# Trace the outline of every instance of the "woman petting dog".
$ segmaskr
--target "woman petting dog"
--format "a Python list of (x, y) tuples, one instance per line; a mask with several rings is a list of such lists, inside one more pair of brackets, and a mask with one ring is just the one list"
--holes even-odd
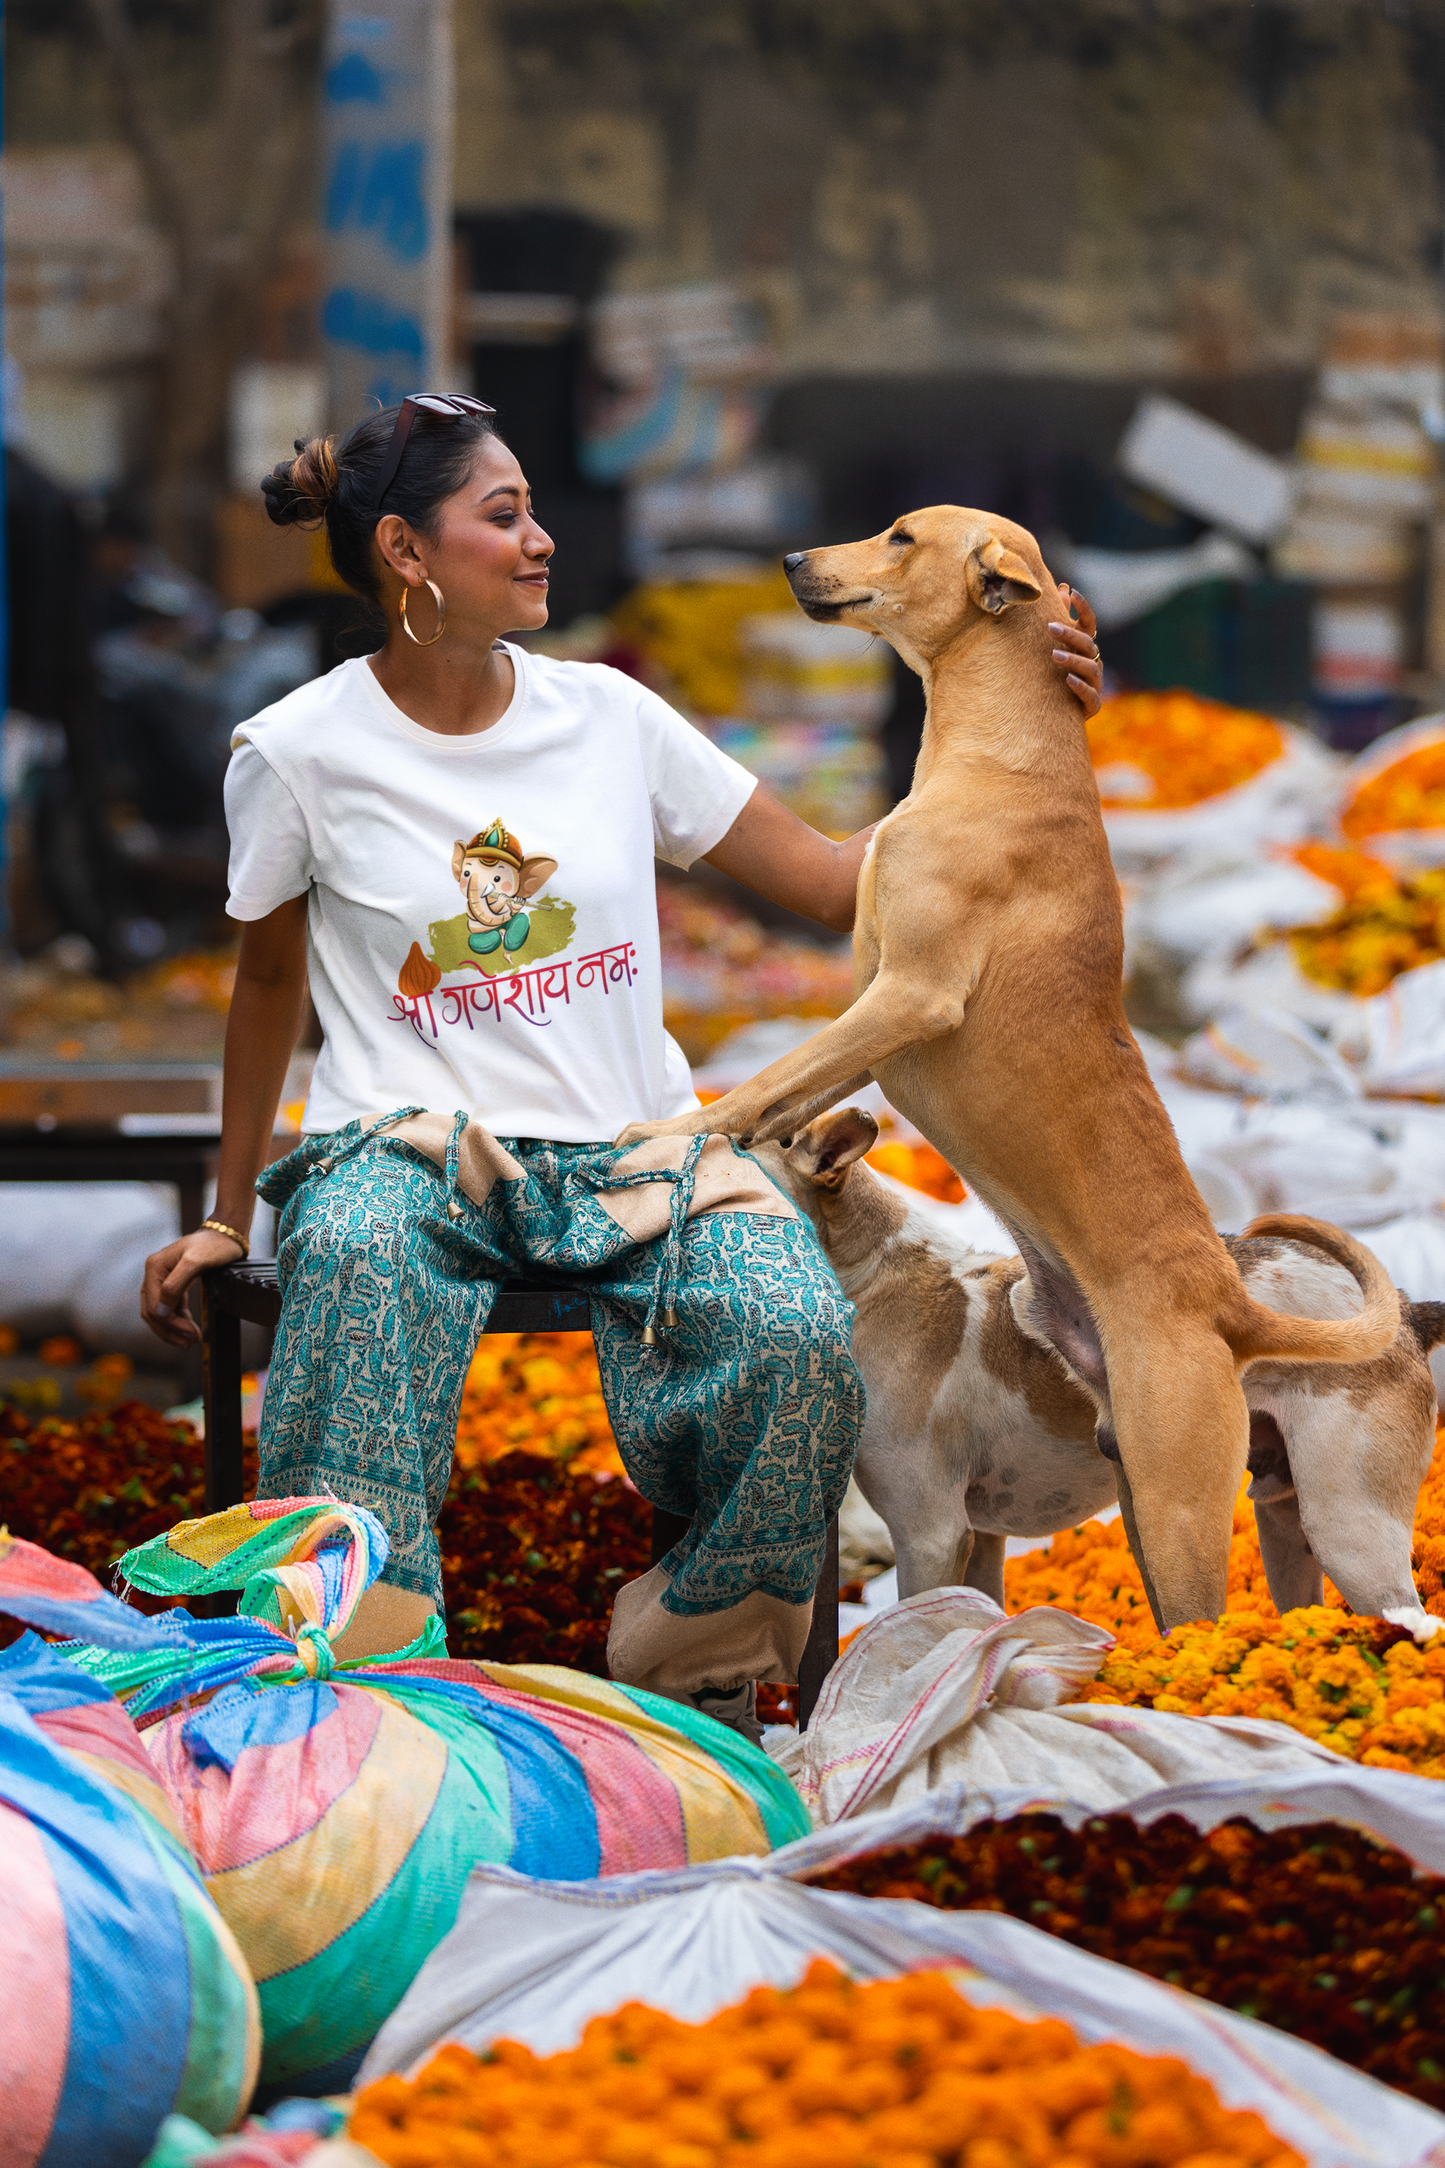
[[(654, 693), (610, 667), (551, 661), (503, 639), (545, 625), (552, 542), (534, 514), (525, 477), (482, 402), (425, 393), (363, 420), (340, 445), (314, 438), (261, 485), (273, 521), (324, 527), (336, 572), (386, 619), (385, 642), (268, 708), (236, 731), (226, 788), (232, 913), (243, 933), (227, 1033), (219, 1181), (212, 1219), (147, 1260), (141, 1314), (160, 1338), (179, 1348), (198, 1338), (186, 1293), (200, 1271), (245, 1257), (255, 1190), (277, 1207), (281, 1311), (260, 1432), (260, 1497), (334, 1493), (372, 1508), (388, 1533), (390, 1557), (345, 1640), (348, 1656), (405, 1645), (443, 1600), (437, 1539), (465, 1371), (503, 1281), (542, 1273), (587, 1285), (607, 1409), (629, 1472), (647, 1500), (691, 1525), (667, 1558), (619, 1594), (609, 1652), (613, 1675), (752, 1727), (753, 1681), (796, 1679), (828, 1520), (843, 1497), (863, 1417), (863, 1394), (849, 1348), (851, 1312), (807, 1224), (764, 1173), (728, 1141), (690, 1133), (697, 1105), (683, 1057), (664, 1029), (653, 856), (685, 869), (700, 857), (773, 901), (846, 932), (870, 829), (837, 844), (800, 821)], [(324, 1033), (297, 1150), (267, 1168), (273, 1120), (309, 985)], [(1056, 630), (1057, 668), (1084, 706), (1097, 706), (1099, 667), (1087, 605)], [(636, 1117), (682, 1121), (680, 1139), (621, 1151), (607, 1141)]]

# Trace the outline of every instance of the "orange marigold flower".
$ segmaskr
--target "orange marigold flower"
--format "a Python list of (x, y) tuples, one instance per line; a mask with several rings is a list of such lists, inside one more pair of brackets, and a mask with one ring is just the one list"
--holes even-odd
[(1152, 811), (1188, 806), (1244, 784), (1283, 753), (1285, 741), (1278, 725), (1261, 715), (1235, 709), (1184, 691), (1130, 693), (1106, 702), (1087, 725), (1091, 757), (1104, 806)]
[(1445, 824), (1445, 743), (1437, 742), (1414, 749), (1361, 784), (1342, 814), (1341, 825), (1345, 834), (1354, 840), (1391, 831), (1440, 827)]
[[(1445, 1635), (1421, 1649), (1403, 1629), (1353, 1615), (1327, 1580), (1324, 1604), (1279, 1615), (1269, 1598), (1251, 1507), (1243, 1490), (1236, 1502), (1225, 1615), (1175, 1629), (1166, 1642), (1157, 1634), (1121, 1522), (1092, 1522), (1056, 1536), (1049, 1551), (1026, 1554), (1005, 1564), (1006, 1603), (1012, 1612), (1040, 1603), (1058, 1607), (1110, 1629), (1119, 1638), (1080, 1700), (1151, 1707), (1177, 1713), (1260, 1717), (1280, 1721), (1362, 1763), (1445, 1778)], [(1443, 1426), (1417, 1508), (1414, 1563), (1421, 1600), (1433, 1615), (1445, 1617), (1445, 1433)]]
[(456, 1434), (456, 1462), (461, 1469), (471, 1470), (515, 1450), (547, 1455), (574, 1467), (618, 1476), (625, 1472), (606, 1413), (594, 1345), (590, 1333), (546, 1334), (490, 1334), (481, 1341), (466, 1378)]
[(488, 2168), (572, 2168), (870, 2168), (1038, 2168), (1304, 2168), (1299, 2157), (1252, 2114), (1224, 2109), (1209, 2083), (1176, 2058), (1146, 2057), (1112, 2043), (1086, 2046), (1059, 2020), (1026, 2023), (1002, 2011), (974, 2009), (941, 1972), (925, 1972), (859, 1986), (820, 1960), (792, 1993), (763, 1988), (701, 2025), (687, 2025), (636, 2003), (590, 2023), (578, 2048), (542, 2060), (501, 2041), (483, 2059), (447, 2047), (411, 2082), (387, 2077), (359, 2094), (349, 2133), (390, 2168), (444, 2168), (473, 2159), (472, 2144), (485, 2133)]

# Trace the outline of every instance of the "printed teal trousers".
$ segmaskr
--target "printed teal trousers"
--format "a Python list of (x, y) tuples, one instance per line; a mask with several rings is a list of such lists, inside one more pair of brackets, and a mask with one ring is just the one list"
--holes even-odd
[[(864, 1411), (863, 1386), (849, 1350), (852, 1312), (806, 1223), (729, 1139), (683, 1140), (671, 1154), (678, 1165), (635, 1173), (613, 1147), (495, 1139), (458, 1116), (447, 1141), (425, 1152), (396, 1127), (446, 1137), (445, 1119), (402, 1109), (383, 1129), (354, 1123), (331, 1136), (309, 1137), (256, 1185), (280, 1212), (278, 1269), (283, 1302), (261, 1418), (259, 1496), (312, 1495), (329, 1490), (367, 1507), (383, 1522), (393, 1548), (383, 1578), (442, 1602), (436, 1533), (451, 1470), (464, 1376), (502, 1282), (517, 1277), (565, 1279), (586, 1286), (606, 1405), (625, 1465), (643, 1497), (691, 1526), (664, 1562), (663, 1610), (688, 1618), (710, 1615), (759, 1592), (791, 1607), (808, 1603), (818, 1574), (829, 1519), (848, 1483)], [(708, 1208), (731, 1185), (746, 1201), (749, 1182), (772, 1202), (764, 1209)], [(465, 1190), (468, 1127), (483, 1149)], [(662, 1222), (661, 1233), (637, 1241), (626, 1223)], [(646, 1348), (642, 1328), (653, 1322), (660, 1342)]]

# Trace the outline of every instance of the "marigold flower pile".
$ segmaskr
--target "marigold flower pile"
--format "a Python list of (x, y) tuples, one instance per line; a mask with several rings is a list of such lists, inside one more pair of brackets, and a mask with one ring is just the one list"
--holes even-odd
[(589, 2024), (578, 2049), (544, 2058), (503, 2040), (482, 2060), (455, 2045), (444, 2048), (411, 2082), (389, 2076), (360, 2094), (349, 2133), (391, 2168), (734, 2168), (1087, 2168), (1300, 2168), (1300, 2157), (1252, 2113), (1224, 2109), (1209, 2083), (1176, 2058), (1146, 2057), (1111, 2043), (1086, 2046), (1058, 2019), (1028, 2023), (998, 2010), (975, 2010), (939, 1972), (856, 1985), (819, 1960), (796, 1990), (755, 1989), (742, 2003), (697, 2026), (636, 2003)]
[(621, 1475), (624, 1469), (606, 1414), (594, 1344), (589, 1333), (489, 1334), (481, 1341), (466, 1378), (456, 1437), (457, 1467), (470, 1471), (509, 1452), (546, 1453), (576, 1468)]
[(1445, 2108), (1445, 1979), (1440, 1962), (1440, 1926), (1445, 1917), (1445, 1877), (1417, 1876), (1407, 1856), (1359, 1831), (1333, 1823), (1265, 1832), (1238, 1818), (1205, 1835), (1177, 1814), (1139, 1828), (1126, 1813), (1095, 1817), (1072, 1832), (1057, 1815), (1029, 1813), (1003, 1821), (984, 1821), (954, 1839), (939, 1837), (853, 1859), (819, 1878), (823, 1887), (870, 1896), (919, 1900), (942, 1908), (1006, 1912), (1099, 1956), (1114, 1960), (1311, 2041), (1340, 2059), (1438, 2108)]
[[(1009, 1561), (1004, 1568), (1008, 1607), (1013, 1612), (1035, 1604), (1052, 1604), (1113, 1630), (1119, 1643), (1079, 1699), (1199, 1714), (1243, 1715), (1278, 1720), (1367, 1765), (1445, 1778), (1445, 1633), (1422, 1648), (1403, 1630), (1350, 1614), (1328, 1580), (1325, 1605), (1278, 1614), (1270, 1600), (1251, 1509), (1242, 1491), (1235, 1510), (1226, 1611), (1219, 1620), (1176, 1628), (1166, 1642), (1157, 1635), (1121, 1523), (1091, 1522), (1056, 1536), (1050, 1548)], [(1445, 1446), (1438, 1435), (1435, 1455), (1418, 1502), (1413, 1553), (1415, 1580), (1427, 1611), (1445, 1617)]]
[(559, 1463), (541, 1453), (513, 1452), (469, 1470), (455, 1468), (440, 1527), (450, 1654), (479, 1660), (560, 1664), (606, 1676), (605, 1652), (612, 1606), (619, 1585), (647, 1570), (650, 1560), (651, 1510), (628, 1483)]
[(1186, 807), (1246, 783), (1285, 751), (1281, 728), (1267, 718), (1178, 690), (1126, 694), (1105, 703), (1087, 725), (1090, 752), (1105, 807), (1154, 811)]
[(719, 717), (740, 713), (742, 652), (739, 629), (746, 618), (770, 611), (792, 616), (798, 607), (780, 565), (766, 577), (735, 581), (647, 582), (634, 589), (612, 612), (612, 624), (624, 649), (631, 649), (651, 674), (658, 675), (671, 697), (695, 712)]
[[(112, 1565), (125, 1550), (204, 1510), (204, 1479), (201, 1450), (194, 1426), (184, 1421), (169, 1422), (155, 1410), (133, 1399), (70, 1421), (49, 1417), (36, 1419), (17, 1407), (0, 1403), (0, 1515), (12, 1533), (78, 1563), (108, 1582)], [(248, 1489), (255, 1476), (254, 1448), (247, 1469)]]
[(1344, 899), (1339, 910), (1324, 924), (1295, 928), (1288, 937), (1301, 970), (1315, 981), (1365, 998), (1384, 990), (1402, 973), (1445, 956), (1445, 870), (1427, 870), (1399, 882), (1385, 865), (1363, 853), (1320, 844), (1308, 844), (1292, 855), (1309, 870), (1341, 890)]
[(1394, 831), (1445, 827), (1445, 741), (1420, 745), (1361, 784), (1341, 815), (1342, 831), (1354, 841)]

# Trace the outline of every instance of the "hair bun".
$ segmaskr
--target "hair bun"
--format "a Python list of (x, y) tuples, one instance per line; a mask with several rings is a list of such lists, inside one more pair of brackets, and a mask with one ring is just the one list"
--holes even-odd
[(270, 519), (277, 525), (319, 525), (338, 496), (341, 478), (334, 451), (333, 437), (314, 437), (308, 440), (295, 440), (296, 459), (278, 464), (260, 484)]

